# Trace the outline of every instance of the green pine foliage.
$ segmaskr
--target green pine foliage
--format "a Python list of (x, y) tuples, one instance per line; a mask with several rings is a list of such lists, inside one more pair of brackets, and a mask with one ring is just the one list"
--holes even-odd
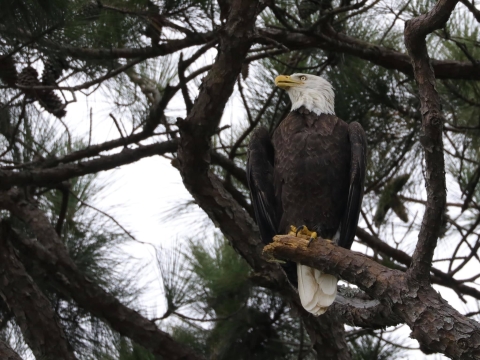
[[(120, 251), (120, 246), (126, 242), (125, 234), (112, 226), (110, 220), (86, 205), (94, 202), (98, 195), (106, 184), (100, 185), (93, 175), (73, 179), (68, 183), (60, 184), (60, 188), (38, 188), (30, 187), (26, 189), (26, 196), (35, 200), (39, 207), (44, 210), (55, 227), (62, 210), (62, 203), (66, 194), (68, 198), (65, 217), (60, 235), (67, 248), (71, 257), (81, 271), (93, 282), (99, 285), (128, 305), (137, 299), (141, 291), (136, 284), (135, 278), (141, 269), (126, 276), (117, 272), (128, 256)], [(21, 139), (21, 147), (17, 143), (10, 155), (12, 161), (32, 162), (53, 159), (80, 148), (84, 148), (85, 144), (72, 138), (39, 114), (36, 109), (22, 104), (2, 109), (3, 121), (1, 130), (3, 144), (8, 148), (13, 132), (17, 140)], [(27, 270), (50, 300), (70, 343), (79, 354), (79, 359), (96, 359), (100, 352), (115, 353), (116, 334), (106, 324), (83, 309), (70, 299), (61, 296), (56, 287), (36, 264), (25, 258), (23, 261)], [(29, 353), (7, 307), (0, 300), (0, 336), (8, 340), (22, 353)], [(8, 219), (19, 229), (23, 229), (25, 236), (31, 236), (24, 224), (13, 217)], [(18, 124), (17, 116), (22, 120)]]
[(375, 335), (365, 334), (349, 342), (350, 349), (352, 354), (352, 360), (389, 360), (401, 358), (404, 354), (405, 350), (400, 346), (396, 346), (389, 342), (381, 341), (383, 340)]
[(374, 217), (374, 222), (378, 228), (384, 221), (387, 214), (388, 210), (392, 209), (401, 220), (408, 223), (408, 215), (405, 207), (402, 201), (398, 196), (399, 192), (403, 189), (410, 177), (409, 173), (394, 178), (387, 183), (384, 187), (378, 201), (377, 210)]
[(250, 270), (245, 262), (222, 237), (216, 237), (213, 246), (207, 246), (203, 243), (191, 241), (182, 254), (176, 253), (187, 265), (180, 274), (177, 268), (171, 269), (169, 275), (163, 271), (164, 282), (169, 283), (168, 276), (173, 277), (173, 270), (177, 276), (189, 282), (189, 301), (176, 305), (176, 310), (171, 312), (174, 318), (168, 321), (171, 332), (177, 341), (187, 344), (209, 358), (220, 359), (297, 359), (299, 350), (307, 356), (303, 359), (310, 359), (306, 354), (310, 351), (306, 340), (302, 343), (299, 338), (301, 325), (292, 315), (287, 305), (276, 295), (255, 285), (250, 279)]
[[(209, 245), (202, 240), (190, 240), (183, 249), (169, 252), (164, 251), (159, 265), (162, 269), (162, 279), (167, 288), (165, 295), (168, 300), (172, 294), (186, 294), (175, 301), (167, 300), (167, 309), (162, 321), (176, 340), (188, 346), (207, 358), (219, 360), (276, 359), (315, 359), (308, 337), (303, 326), (290, 310), (288, 305), (277, 295), (257, 285), (251, 280), (249, 267), (224, 238), (216, 235), (214, 243)], [(392, 347), (367, 334), (360, 339), (356, 338), (350, 345), (356, 359), (396, 359), (401, 352), (392, 352)], [(179, 288), (176, 292), (172, 287), (172, 279), (176, 279), (174, 284)], [(377, 357), (364, 357), (374, 353)], [(170, 263), (170, 270), (165, 264)]]

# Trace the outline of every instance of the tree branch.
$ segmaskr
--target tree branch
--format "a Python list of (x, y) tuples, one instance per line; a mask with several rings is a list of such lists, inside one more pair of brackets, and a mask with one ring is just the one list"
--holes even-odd
[(264, 254), (273, 259), (283, 259), (298, 262), (336, 276), (356, 285), (373, 298), (392, 309), (393, 313), (409, 326), (412, 330), (412, 337), (418, 340), (422, 351), (426, 353), (440, 352), (452, 358), (459, 359), (473, 359), (480, 350), (479, 334), (480, 330), (480, 324), (460, 314), (453, 308), (428, 284), (420, 284), (412, 285), (403, 272), (387, 268), (363, 255), (334, 245), (319, 238), (308, 247), (308, 239), (286, 235), (274, 237), (274, 242), (264, 247)]
[[(340, 53), (348, 54), (370, 62), (388, 69), (396, 70), (408, 75), (412, 75), (413, 71), (409, 56), (407, 54), (354, 38), (341, 33), (337, 33), (333, 29), (326, 27), (327, 31), (319, 36), (318, 34), (311, 34), (297, 33), (283, 29), (269, 28), (258, 29), (259, 34), (263, 36), (258, 38), (257, 42), (263, 44), (271, 44), (267, 39), (272, 39), (292, 50), (315, 48)], [(469, 62), (464, 62), (453, 60), (438, 60), (432, 59), (431, 64), (438, 79), (451, 79), (480, 80), (480, 69)]]
[[(357, 228), (356, 234), (358, 238), (372, 249), (384, 254), (401, 264), (406, 265), (407, 267), (411, 265), (412, 259), (409, 255), (401, 250), (392, 247), (377, 237), (370, 234), (361, 228)], [(480, 291), (473, 287), (468, 286), (456, 280), (452, 276), (433, 267), (430, 270), (433, 275), (431, 278), (431, 282), (453, 289), (459, 296), (468, 295), (476, 299), (480, 300)]]
[[(42, 39), (38, 42), (44, 46), (70, 56), (77, 59), (88, 60), (105, 60), (122, 59), (149, 58), (168, 55), (186, 48), (197, 45), (202, 45), (212, 40), (217, 36), (216, 32), (208, 32), (206, 33), (200, 33), (180, 39), (173, 39), (167, 40), (163, 43), (155, 46), (139, 48), (84, 48), (60, 44), (50, 40)], [(34, 37), (27, 30), (15, 29), (21, 39), (22, 37), (28, 41)]]
[(7, 189), (13, 186), (24, 186), (28, 185), (49, 186), (76, 177), (108, 170), (123, 165), (135, 162), (143, 158), (175, 151), (177, 147), (176, 141), (168, 141), (144, 146), (140, 146), (134, 149), (125, 148), (120, 153), (103, 157), (96, 159), (75, 164), (71, 164), (61, 165), (54, 168), (25, 170), (18, 172), (4, 170), (0, 170), (0, 189)]
[(468, 9), (474, 16), (478, 23), (479, 22), (480, 24), (480, 10), (479, 10), (474, 6), (474, 2), (471, 3), (467, 0), (460, 0), (461, 3), (465, 5)]
[(377, 300), (359, 298), (358, 294), (353, 297), (347, 293), (351, 289), (345, 289), (338, 285), (338, 292), (334, 303), (329, 307), (328, 314), (334, 314), (341, 321), (351, 326), (365, 327), (371, 329), (380, 329), (389, 326), (395, 326), (401, 323), (401, 319), (393, 313), (392, 308), (388, 305), (381, 303)]
[(4, 342), (0, 340), (0, 358), (4, 360), (22, 360), (21, 358), (9, 345)]
[(406, 22), (404, 36), (406, 47), (411, 58), (415, 79), (418, 85), (421, 105), (422, 121), (422, 129), (423, 133), (420, 139), (425, 151), (425, 179), (427, 194), (427, 201), (423, 220), (408, 276), (418, 281), (429, 281), (431, 264), (440, 229), (438, 225), (442, 222), (446, 201), (446, 192), (445, 169), (442, 138), (444, 119), (441, 109), (440, 99), (435, 87), (435, 75), (430, 63), (426, 41), (426, 36), (433, 31), (443, 26), (447, 21), (459, 0), (439, 0), (431, 11)]

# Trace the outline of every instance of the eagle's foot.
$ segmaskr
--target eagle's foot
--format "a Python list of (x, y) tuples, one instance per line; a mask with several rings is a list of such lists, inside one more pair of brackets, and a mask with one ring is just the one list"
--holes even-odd
[(311, 231), (304, 225), (302, 225), (298, 227), (292, 226), (290, 228), (290, 232), (289, 234), (297, 236), (298, 236), (299, 232), (301, 235), (310, 236), (309, 243), (308, 241), (307, 247), (310, 246), (311, 242), (318, 237), (318, 236), (317, 232), (313, 231)]
[(310, 234), (310, 238), (309, 241), (307, 245), (308, 248), (314, 239), (315, 240), (318, 236), (317, 232), (313, 232)]
[(292, 225), (290, 226), (290, 230), (288, 234), (289, 235), (296, 236), (297, 232), (297, 227)]

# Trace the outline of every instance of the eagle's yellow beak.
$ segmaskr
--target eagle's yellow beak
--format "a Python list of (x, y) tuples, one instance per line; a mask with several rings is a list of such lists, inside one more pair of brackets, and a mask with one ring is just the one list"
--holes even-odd
[(287, 89), (294, 86), (298, 86), (303, 84), (303, 82), (299, 80), (294, 79), (287, 75), (280, 75), (275, 78), (275, 85), (280, 88), (283, 89)]

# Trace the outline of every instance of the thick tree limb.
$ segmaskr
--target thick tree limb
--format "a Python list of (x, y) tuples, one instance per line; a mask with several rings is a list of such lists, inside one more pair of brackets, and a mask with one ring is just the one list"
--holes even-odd
[[(178, 152), (181, 173), (186, 187), (200, 206), (219, 227), (237, 251), (244, 257), (254, 270), (266, 277), (269, 284), (276, 283), (278, 289), (292, 289), (284, 274), (277, 265), (267, 263), (260, 256), (262, 247), (258, 235), (258, 230), (249, 216), (232, 198), (215, 175), (209, 171), (210, 161), (210, 138), (217, 128), (226, 103), (232, 92), (234, 85), (252, 41), (254, 25), (259, 5), (256, 1), (237, 0), (232, 3), (227, 21), (221, 34), (217, 58), (209, 73), (203, 81), (199, 95), (185, 121), (178, 122), (181, 136)], [(319, 321), (301, 307), (294, 306), (300, 312), (308, 330), (315, 349), (323, 359), (350, 359), (345, 339), (343, 325), (333, 318), (326, 316)], [(293, 298), (298, 302), (297, 294)]]
[[(322, 34), (296, 32), (272, 28), (261, 28), (257, 30), (260, 36), (255, 38), (255, 42), (270, 45), (272, 40), (292, 50), (298, 49), (319, 48), (323, 50), (332, 51), (352, 55), (389, 69), (394, 69), (409, 75), (413, 74), (412, 67), (408, 55), (373, 44), (333, 31)], [(170, 40), (157, 46), (141, 48), (117, 48), (109, 49), (81, 48), (63, 45), (48, 41), (43, 41), (43, 45), (78, 59), (90, 60), (95, 59), (123, 59), (150, 58), (168, 55), (196, 45), (203, 45), (219, 37), (218, 31), (217, 32), (201, 33), (181, 39)], [(480, 70), (469, 62), (450, 60), (440, 60), (432, 59), (432, 65), (437, 79), (453, 79), (480, 80)]]
[(4, 342), (0, 340), (0, 358), (4, 360), (22, 360), (21, 358), (9, 345)]
[(107, 170), (123, 165), (135, 162), (143, 158), (175, 151), (177, 147), (176, 141), (167, 141), (165, 142), (143, 146), (132, 149), (126, 148), (119, 153), (88, 161), (71, 164), (61, 165), (54, 168), (25, 170), (20, 172), (4, 170), (0, 170), (0, 189), (7, 189), (13, 186), (24, 186), (29, 185), (46, 186), (50, 186), (69, 179), (75, 177)]
[[(279, 267), (266, 263), (255, 254), (261, 254), (261, 247), (255, 231), (255, 225), (250, 217), (246, 216), (245, 212), (231, 197), (221, 184), (220, 180), (209, 171), (210, 161), (210, 138), (217, 128), (226, 103), (232, 92), (237, 76), (240, 72), (242, 64), (250, 46), (254, 22), (256, 15), (258, 2), (236, 1), (231, 10), (229, 19), (221, 39), (219, 51), (216, 61), (208, 75), (203, 81), (200, 93), (192, 108), (186, 120), (179, 122), (181, 141), (178, 151), (180, 170), (187, 188), (213, 221), (220, 226), (225, 235), (230, 239), (232, 243), (254, 269), (263, 273), (278, 273)], [(245, 235), (242, 242), (235, 241), (233, 234)], [(284, 283), (285, 279), (278, 278), (278, 283)]]
[(425, 179), (427, 194), (427, 202), (416, 248), (412, 260), (412, 264), (408, 275), (416, 280), (428, 281), (430, 268), (440, 229), (439, 225), (442, 220), (446, 203), (446, 192), (445, 169), (442, 138), (444, 119), (441, 109), (440, 98), (435, 87), (435, 74), (430, 65), (426, 41), (426, 36), (433, 31), (440, 28), (446, 23), (459, 0), (439, 0), (432, 10), (427, 13), (406, 22), (404, 36), (406, 47), (411, 58), (414, 71), (415, 79), (418, 85), (421, 104), (422, 122), (422, 129), (423, 133), (420, 139), (425, 151)]
[[(292, 50), (314, 48), (352, 55), (388, 69), (396, 70), (409, 75), (413, 74), (412, 64), (408, 55), (406, 54), (350, 37), (344, 34), (335, 32), (331, 29), (324, 34), (297, 33), (287, 30), (271, 28), (257, 30), (262, 37), (257, 42), (264, 44), (269, 44), (270, 38)], [(438, 79), (453, 79), (480, 80), (480, 69), (476, 67), (470, 62), (464, 62), (453, 60), (438, 60), (432, 59), (431, 64)]]
[[(103, 151), (108, 150), (125, 145), (125, 141), (132, 143), (140, 140), (145, 136), (143, 132), (121, 140), (121, 138), (87, 148), (67, 155), (60, 159), (49, 159), (44, 162), (38, 163), (39, 167), (31, 170), (16, 171), (6, 170), (0, 170), (0, 189), (7, 189), (13, 186), (26, 186), (30, 185), (41, 186), (49, 186), (76, 177), (108, 170), (124, 165), (132, 163), (146, 157), (176, 152), (178, 145), (178, 140), (173, 140), (155, 144), (142, 146), (135, 149), (125, 149), (117, 154), (105, 156), (97, 159), (81, 162), (74, 164), (63, 164), (87, 157), (98, 155)], [(233, 161), (214, 151), (210, 151), (211, 163), (222, 167), (238, 180), (247, 188), (245, 171), (237, 166)]]
[(480, 351), (480, 324), (460, 314), (453, 308), (428, 284), (420, 283), (412, 284), (403, 272), (387, 268), (361, 254), (347, 250), (320, 239), (316, 240), (307, 248), (308, 240), (297, 237), (285, 235), (275, 237), (273, 242), (265, 247), (264, 254), (276, 259), (284, 259), (301, 263), (337, 276), (358, 286), (370, 296), (388, 307), (412, 329), (412, 336), (419, 341), (422, 350), (426, 353), (440, 352), (452, 358), (459, 359), (475, 359)]
[[(149, 58), (168, 55), (189, 47), (197, 45), (202, 45), (209, 41), (213, 40), (217, 35), (213, 32), (207, 33), (200, 33), (180, 39), (174, 39), (165, 41), (164, 43), (149, 47), (139, 48), (84, 48), (61, 44), (49, 40), (43, 39), (39, 41), (43, 46), (77, 59), (88, 60), (93, 60), (97, 59), (101, 60), (124, 59)], [(14, 30), (27, 41), (34, 36), (27, 31), (19, 29)]]
[(80, 272), (68, 254), (67, 250), (43, 212), (27, 202), (21, 199), (21, 194), (15, 189), (0, 195), (0, 207), (7, 209), (30, 226), (38, 240), (25, 239), (14, 231), (11, 231), (12, 240), (20, 246), (27, 256), (38, 261), (58, 286), (59, 290), (66, 296), (73, 299), (82, 307), (97, 317), (103, 319), (116, 331), (123, 335), (128, 337), (148, 349), (154, 354), (169, 359), (188, 360), (199, 360), (200, 358), (184, 346), (177, 343), (166, 333), (158, 329), (156, 325), (135, 311), (122, 304), (114, 297), (95, 284)]
[(401, 319), (396, 315), (393, 312), (390, 306), (381, 303), (377, 300), (359, 298), (359, 295), (353, 297), (349, 296), (341, 286), (339, 286), (337, 296), (334, 303), (329, 308), (327, 313), (332, 314), (341, 321), (351, 326), (365, 327), (371, 329), (377, 329), (384, 328), (388, 326), (395, 326), (401, 323)]
[(0, 295), (15, 316), (16, 322), (21, 329), (25, 339), (37, 359), (68, 360), (75, 360), (76, 358), (57, 319), (49, 301), (27, 273), (23, 265), (17, 257), (13, 248), (8, 241), (9, 230), (5, 223), (2, 222), (0, 232)]

